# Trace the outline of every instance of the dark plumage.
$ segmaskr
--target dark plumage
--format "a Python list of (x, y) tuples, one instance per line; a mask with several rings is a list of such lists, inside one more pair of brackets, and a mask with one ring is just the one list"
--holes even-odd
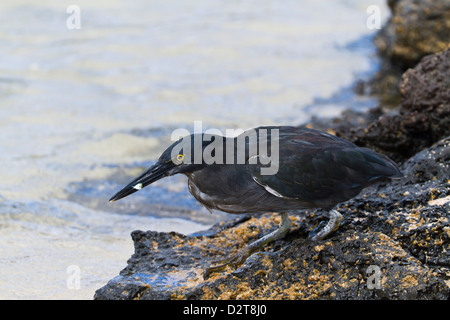
[[(113, 201), (118, 200), (141, 189), (149, 184), (166, 176), (182, 173), (188, 177), (188, 187), (192, 195), (208, 209), (215, 209), (235, 214), (244, 213), (281, 212), (283, 220), (279, 229), (251, 244), (244, 250), (227, 260), (225, 264), (209, 269), (207, 273), (221, 270), (228, 264), (240, 264), (252, 253), (267, 243), (284, 235), (288, 230), (290, 224), (288, 214), (292, 210), (311, 208), (324, 208), (330, 210), (337, 204), (355, 196), (364, 188), (374, 182), (383, 178), (401, 178), (402, 174), (395, 163), (385, 156), (366, 148), (361, 148), (347, 141), (327, 133), (315, 130), (283, 126), (279, 127), (261, 127), (247, 131), (234, 138), (225, 138), (220, 136), (200, 134), (188, 136), (172, 144), (161, 156), (156, 164), (131, 182), (110, 199)], [(343, 217), (336, 211), (332, 209), (330, 223), (311, 237), (315, 240), (322, 239), (338, 227)], [(219, 161), (213, 163), (205, 157), (201, 159), (197, 158), (199, 150)], [(267, 152), (261, 149), (261, 142), (267, 142)], [(273, 174), (263, 174), (271, 166)]]

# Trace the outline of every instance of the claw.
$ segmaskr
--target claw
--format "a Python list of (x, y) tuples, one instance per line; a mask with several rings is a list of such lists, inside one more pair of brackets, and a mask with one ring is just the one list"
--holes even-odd
[(204, 279), (207, 279), (211, 273), (216, 272), (222, 271), (228, 266), (232, 266), (236, 268), (243, 264), (250, 255), (259, 250), (266, 244), (284, 236), (289, 229), (290, 225), (290, 221), (288, 213), (281, 213), (282, 220), (278, 229), (272, 232), (252, 243), (246, 247), (242, 250), (230, 257), (226, 259), (215, 261), (212, 263), (223, 263), (217, 266), (211, 267), (206, 269), (203, 275)]
[(327, 223), (328, 222), (322, 221), (321, 221), (318, 226), (311, 231), (309, 232), (308, 237), (310, 239), (314, 239), (320, 231), (324, 228)]
[(311, 231), (309, 235), (309, 238), (314, 241), (322, 240), (330, 234), (338, 229), (343, 219), (343, 217), (339, 212), (335, 210), (331, 210), (330, 213), (330, 218), (327, 224), (322, 228), (320, 227), (322, 226), (324, 222), (321, 222), (318, 227)]
[(220, 265), (212, 267), (207, 268), (204, 273), (203, 275), (204, 279), (207, 279), (211, 273), (222, 271), (228, 266), (232, 266), (232, 267), (236, 268), (243, 264), (246, 260), (254, 251), (250, 251), (248, 247), (243, 250), (242, 250), (230, 257), (225, 259), (214, 261), (212, 262), (215, 263), (221, 263)]

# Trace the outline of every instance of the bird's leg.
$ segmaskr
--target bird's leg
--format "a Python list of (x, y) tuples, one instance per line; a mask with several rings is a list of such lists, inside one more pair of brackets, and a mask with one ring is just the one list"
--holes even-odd
[(330, 218), (327, 224), (321, 229), (320, 230), (320, 226), (311, 231), (310, 236), (309, 234), (310, 239), (315, 241), (324, 239), (326, 237), (330, 234), (338, 229), (341, 222), (342, 222), (343, 218), (343, 217), (339, 212), (335, 210), (331, 210), (330, 213)]
[(290, 221), (288, 213), (281, 213), (282, 219), (279, 228), (250, 244), (240, 251), (232, 256), (226, 259), (219, 261), (215, 261), (215, 263), (223, 263), (217, 266), (211, 267), (205, 270), (204, 276), (205, 280), (211, 273), (221, 271), (225, 269), (229, 265), (235, 266), (235, 268), (242, 264), (251, 254), (260, 249), (265, 245), (277, 239), (282, 237), (286, 234), (290, 227)]

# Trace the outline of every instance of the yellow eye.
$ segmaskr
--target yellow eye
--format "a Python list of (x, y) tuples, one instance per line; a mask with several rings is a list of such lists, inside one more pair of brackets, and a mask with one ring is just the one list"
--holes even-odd
[(177, 160), (180, 162), (182, 162), (184, 159), (184, 155), (182, 154), (180, 154), (177, 156)]

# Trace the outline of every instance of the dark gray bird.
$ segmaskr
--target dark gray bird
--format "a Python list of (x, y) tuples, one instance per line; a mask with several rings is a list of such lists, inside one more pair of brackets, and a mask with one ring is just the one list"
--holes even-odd
[(209, 268), (204, 275), (223, 270), (228, 265), (238, 266), (244, 262), (251, 254), (270, 242), (285, 235), (290, 226), (289, 211), (310, 208), (322, 208), (330, 210), (330, 219), (324, 228), (314, 230), (310, 235), (311, 240), (321, 240), (337, 229), (343, 218), (336, 210), (331, 210), (334, 206), (355, 196), (364, 188), (378, 180), (385, 178), (399, 178), (403, 176), (396, 164), (386, 156), (378, 154), (369, 149), (358, 147), (352, 143), (327, 133), (315, 130), (284, 126), (251, 128), (235, 138), (223, 137), (219, 135), (193, 134), (183, 138), (169, 146), (154, 165), (127, 185), (109, 200), (116, 201), (133, 193), (162, 178), (179, 173), (185, 174), (188, 178), (188, 188), (192, 195), (209, 210), (215, 209), (235, 214), (250, 213), (281, 212), (282, 220), (278, 229), (259, 239), (228, 259), (217, 261), (220, 265)]

